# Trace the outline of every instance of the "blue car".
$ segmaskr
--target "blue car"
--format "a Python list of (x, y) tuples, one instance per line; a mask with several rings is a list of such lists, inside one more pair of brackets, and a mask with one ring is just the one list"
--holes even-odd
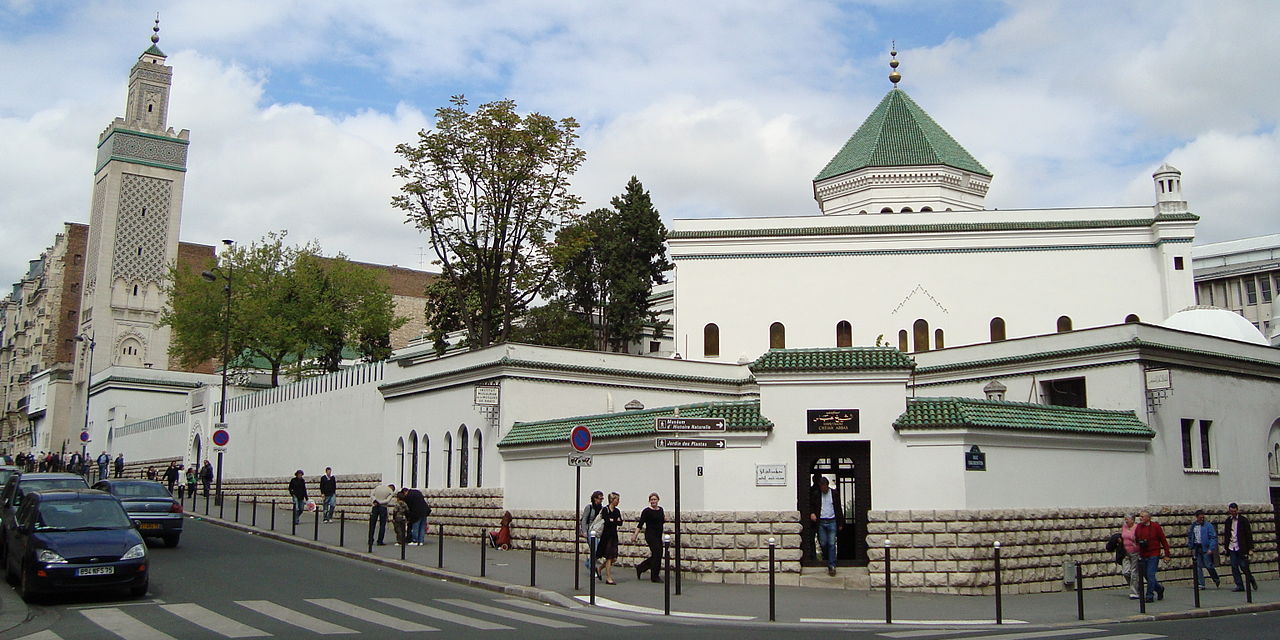
[(14, 525), (5, 532), (4, 567), (7, 580), (17, 584), (23, 600), (29, 600), (41, 593), (125, 588), (136, 598), (145, 595), (148, 588), (147, 546), (117, 499), (108, 493), (87, 489), (32, 491), (24, 497), (17, 511)]

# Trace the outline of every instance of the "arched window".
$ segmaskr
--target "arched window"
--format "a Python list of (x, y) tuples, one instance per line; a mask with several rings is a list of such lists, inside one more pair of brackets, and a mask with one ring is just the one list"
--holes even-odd
[(906, 330), (900, 330), (898, 336), (898, 350), (905, 353), (909, 351), (908, 342), (908, 334)]
[(934, 348), (939, 349), (945, 348), (944, 341), (944, 333), (942, 329), (939, 328), (934, 330)]
[(445, 476), (446, 488), (452, 487), (452, 435), (446, 431), (444, 438), (444, 448), (443, 448), (445, 463)]
[(989, 326), (990, 336), (990, 342), (1002, 341), (1006, 340), (1006, 327), (1004, 319), (1000, 317), (995, 317), (991, 319)]
[(473, 436), (474, 446), (475, 482), (475, 487), (482, 487), (482, 458), (483, 454), (482, 439), (482, 435), (480, 430), (476, 429)]
[(880, 213), (884, 214), (885, 213), (893, 213), (892, 209), (888, 207), (885, 207), (881, 209)]
[(1124, 323), (1139, 323), (1140, 319), (1138, 315), (1134, 314), (1130, 314), (1125, 317)]
[(927, 206), (920, 208), (921, 213), (922, 212), (932, 212), (933, 210), (931, 207)]
[(423, 487), (426, 488), (430, 486), (430, 459), (429, 438), (425, 433), (421, 439), (421, 454), (423, 462), (423, 473), (422, 477), (423, 483)]
[(1061, 333), (1072, 331), (1072, 321), (1070, 317), (1064, 315), (1057, 319), (1057, 332)]
[(405, 443), (403, 438), (399, 438), (397, 444), (397, 459), (399, 470), (399, 481), (400, 486), (404, 486), (404, 475)]
[(468, 430), (463, 424), (458, 431), (459, 482), (458, 487), (464, 488), (468, 486), (469, 465), (468, 436)]
[(852, 347), (852, 328), (850, 322), (841, 320), (836, 327), (836, 347)]
[(901, 209), (901, 213), (909, 213), (913, 212), (912, 208), (908, 207), (904, 207)]
[(785, 326), (779, 322), (770, 324), (769, 333), (770, 349), (781, 349), (785, 348)]
[(410, 486), (414, 487), (418, 487), (418, 470), (419, 448), (419, 442), (417, 436), (416, 431), (411, 431), (409, 435), (410, 447), (410, 457), (409, 461), (410, 467)]
[(929, 326), (927, 321), (923, 319), (917, 319), (913, 325), (913, 344), (915, 352), (929, 351)]
[(704, 326), (703, 337), (704, 357), (719, 357), (719, 331), (718, 326), (714, 323), (709, 323)]

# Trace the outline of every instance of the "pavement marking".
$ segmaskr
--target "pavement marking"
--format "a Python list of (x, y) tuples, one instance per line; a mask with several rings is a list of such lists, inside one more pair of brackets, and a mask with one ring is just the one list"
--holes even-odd
[(436, 631), (440, 629), (400, 619), (336, 599), (305, 599), (305, 601), (327, 609), (375, 624), (391, 628), (403, 632)]
[(236, 601), (236, 603), (258, 613), (285, 623), (322, 635), (347, 634), (356, 634), (358, 631), (298, 612), (269, 601)]
[[(596, 606), (635, 613), (662, 615), (663, 610), (618, 602), (597, 596), (596, 601)], [(710, 614), (672, 611), (670, 616), (698, 619), (710, 619), (744, 621), (755, 620), (756, 616), (747, 616), (723, 614)], [(589, 596), (581, 595), (574, 597), (583, 602), (589, 602)], [(829, 622), (825, 619), (818, 619), (815, 621)], [(883, 622), (883, 618), (879, 622)]]
[(437, 599), (438, 601), (484, 613), (547, 627), (564, 629), (571, 628), (582, 628), (582, 625), (520, 613), (486, 605), (458, 599)]
[[(555, 608), (551, 606), (514, 598), (495, 599), (494, 601), (536, 611), (581, 619), (581, 615), (576, 612)], [(591, 618), (591, 621), (622, 627), (629, 627), (650, 626), (649, 623), (640, 622), (627, 619), (600, 616)]]
[[(928, 619), (922, 620), (893, 618), (893, 625), (928, 625), (932, 626), (949, 625), (957, 626), (972, 625), (977, 626), (981, 625), (992, 626), (996, 624), (994, 619), (976, 620), (938, 620)], [(884, 617), (878, 618), (856, 619), (810, 618), (801, 618), (799, 622), (810, 623), (851, 624), (884, 624)], [(1004, 619), (1003, 623), (1007, 625), (1022, 624), (1030, 624), (1026, 621), (1014, 619)]]
[(196, 625), (230, 638), (244, 638), (272, 636), (272, 634), (247, 625), (227, 617), (194, 603), (160, 605), (160, 608)]
[(62, 637), (53, 632), (48, 630), (44, 630), (42, 631), (19, 638), (18, 640), (62, 640)]
[(105, 608), (80, 611), (82, 615), (105, 630), (127, 640), (175, 640), (173, 637), (143, 623), (116, 608)]
[(959, 630), (920, 630), (880, 633), (879, 636), (900, 639), (907, 638), (929, 638), (963, 634), (974, 633), (973, 629), (963, 629)]
[(1158, 635), (1143, 633), (1133, 633), (1129, 634), (1126, 634), (1102, 637), (1094, 639), (1092, 640), (1153, 640), (1161, 638), (1165, 638), (1168, 636), (1162, 635)]
[(373, 598), (374, 601), (404, 609), (418, 614), (477, 629), (486, 630), (514, 630), (512, 627), (451, 612), (418, 603), (397, 598)]
[[(1103, 633), (1107, 630), (1086, 628), (1063, 629), (994, 634), (979, 636), (968, 636), (962, 640), (1029, 640), (1087, 634)], [(1104, 640), (1099, 637), (1091, 640)]]

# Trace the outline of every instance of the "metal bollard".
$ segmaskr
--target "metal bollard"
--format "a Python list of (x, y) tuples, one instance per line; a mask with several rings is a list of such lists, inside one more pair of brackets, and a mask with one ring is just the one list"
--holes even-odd
[(1138, 576), (1139, 609), (1141, 613), (1145, 614), (1147, 599), (1145, 585), (1145, 559), (1140, 557), (1139, 563), (1140, 569)]
[(276, 501), (277, 500), (273, 499), (271, 505), (271, 524), (270, 529), (273, 533), (276, 525), (276, 514), (277, 508)]
[(995, 589), (995, 605), (996, 609), (995, 618), (995, 623), (1000, 626), (1003, 622), (1002, 609), (1002, 599), (1000, 559), (1000, 541), (994, 541), (994, 567)]
[(340, 525), (339, 546), (344, 548), (345, 544), (345, 510), (340, 513)]
[(208, 516), (210, 512), (210, 496), (206, 492), (205, 499), (206, 497), (205, 504), (205, 515)]
[(321, 510), (318, 506), (313, 513), (315, 515), (313, 527), (313, 540), (318, 542), (318, 535), (320, 519)]
[(239, 522), (238, 517), (239, 519), (240, 501), (240, 496), (238, 493), (235, 497), (235, 501), (234, 520), (237, 524)]
[(532, 587), (536, 586), (536, 575), (537, 541), (536, 534), (532, 534), (530, 540), (530, 586)]
[(296, 535), (297, 524), (297, 520), (300, 516), (300, 514), (296, 512), (296, 505), (291, 508), (291, 535)]
[(886, 624), (892, 624), (892, 601), (891, 592), (892, 588), (891, 573), (891, 543), (890, 539), (886, 538), (883, 543), (885, 551), (884, 585), (885, 589), (885, 620)]
[(1077, 598), (1078, 620), (1085, 620), (1084, 594), (1082, 568), (1078, 561), (1075, 565), (1075, 577)]
[(408, 542), (409, 536), (406, 535), (404, 541), (398, 543), (400, 548), (400, 559), (405, 561), (406, 557), (406, 550), (409, 543)]
[(438, 568), (443, 568), (444, 550), (444, 526), (442, 522), (438, 526)]
[(775, 538), (770, 537), (767, 542), (768, 546), (769, 562), (769, 620), (772, 622), (776, 620), (775, 611), (775, 554), (776, 542)]
[(1253, 596), (1252, 587), (1253, 579), (1247, 558), (1243, 560), (1243, 570), (1245, 586), (1246, 600), (1247, 603), (1253, 603)]
[(595, 552), (595, 534), (589, 531), (588, 535), (589, 565), (590, 569), (589, 578), (590, 587), (589, 592), (589, 601), (591, 605), (595, 606), (596, 593), (595, 564), (596, 557)]
[(1200, 565), (1200, 553), (1198, 549), (1193, 549), (1193, 583), (1194, 605), (1197, 609), (1201, 607), (1201, 601), (1199, 581), (1198, 577), (1208, 573)]
[(251, 522), (252, 526), (256, 527), (256, 522), (258, 507), (258, 497), (255, 495), (253, 499), (253, 504)]
[(486, 544), (487, 532), (481, 528), (480, 533), (480, 577), (486, 577), (486, 560), (487, 542)]
[[(664, 615), (670, 616), (671, 580), (671, 559), (670, 555), (671, 535), (665, 533), (663, 538), (664, 546), (664, 550), (663, 554), (665, 578), (664, 583)], [(593, 584), (592, 591), (594, 597), (594, 579), (591, 584)]]
[(216, 503), (219, 508), (219, 518), (224, 518), (225, 500), (220, 496)]

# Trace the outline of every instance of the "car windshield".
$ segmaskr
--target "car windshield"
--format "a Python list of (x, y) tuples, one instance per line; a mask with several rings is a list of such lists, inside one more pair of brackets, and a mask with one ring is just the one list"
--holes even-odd
[(113, 500), (55, 500), (42, 502), (39, 507), (36, 528), (40, 530), (74, 530), (119, 529), (131, 528), (132, 524), (118, 503)]
[(111, 485), (110, 492), (115, 495), (122, 498), (171, 498), (171, 495), (163, 485), (148, 483), (141, 483), (135, 484), (132, 483), (128, 484), (115, 484)]
[(0, 485), (4, 484), (11, 477), (18, 471), (14, 469), (0, 469)]
[(20, 489), (25, 493), (57, 489), (64, 489), (87, 488), (86, 483), (79, 477), (71, 478), (58, 478), (28, 479), (20, 480)]

